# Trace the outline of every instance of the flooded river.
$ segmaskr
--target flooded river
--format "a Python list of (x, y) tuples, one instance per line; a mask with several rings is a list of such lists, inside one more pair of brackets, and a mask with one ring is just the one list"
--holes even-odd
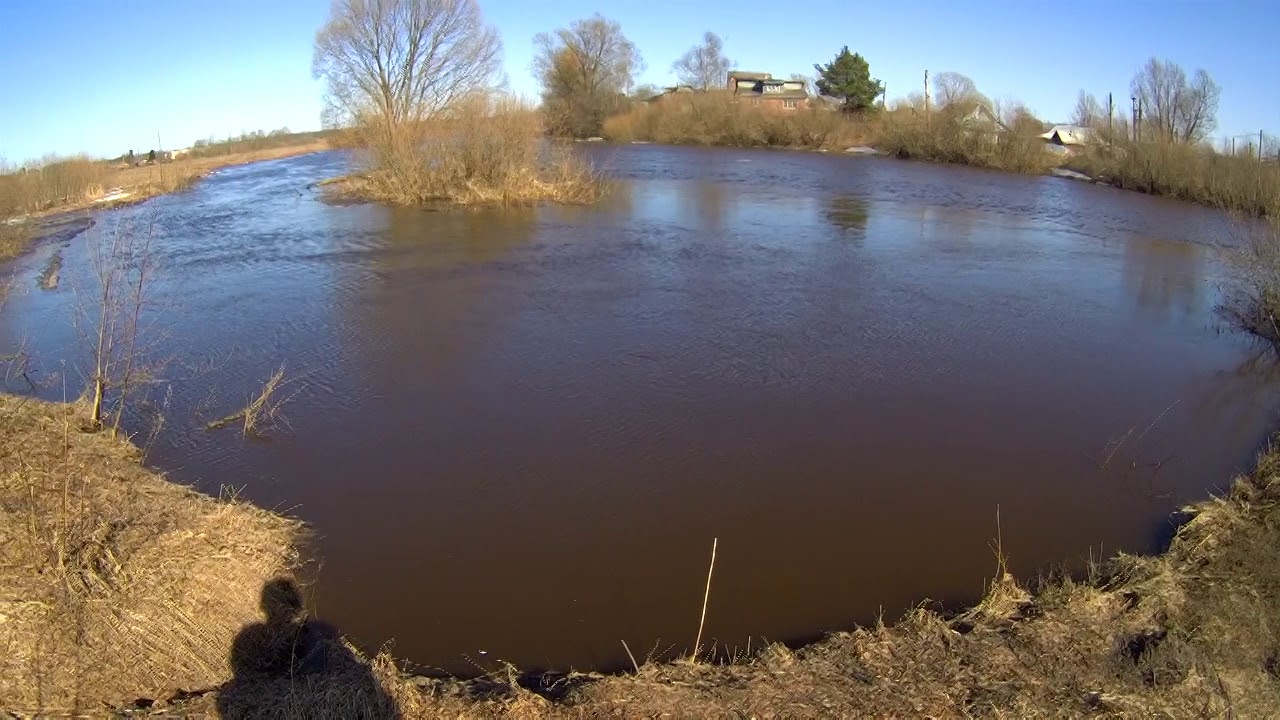
[[(88, 283), (89, 245), (124, 214), (155, 223), (156, 294), (148, 328), (150, 358), (168, 361), (150, 396), (166, 417), (147, 459), (175, 479), (214, 493), (230, 486), (258, 504), (302, 517), (314, 527), (321, 572), (311, 605), (368, 650), (394, 639), (393, 653), (427, 666), (471, 674), (506, 659), (522, 667), (611, 668), (628, 664), (622, 640), (638, 655), (686, 650), (694, 642), (713, 537), (720, 543), (704, 634), (731, 649), (771, 640), (797, 640), (899, 614), (923, 599), (973, 601), (993, 572), (998, 508), (1003, 545), (1021, 576), (1119, 550), (1150, 550), (1168, 531), (1168, 513), (1225, 485), (1275, 426), (1276, 379), (1249, 340), (1225, 329), (1215, 313), (1222, 273), (1215, 246), (1231, 237), (1224, 217), (1202, 208), (1057, 178), (1031, 178), (876, 158), (781, 152), (602, 146), (587, 149), (619, 186), (600, 207), (440, 212), (322, 204), (310, 183), (344, 172), (346, 156), (326, 153), (223, 170), (187, 192), (103, 216), (82, 236), (52, 238), (9, 267), (21, 290), (0, 315), (0, 351), (24, 340), (39, 394), (55, 400), (81, 386), (86, 356), (72, 321)], [(285, 409), (288, 423), (267, 440), (245, 440), (233, 429), (206, 433), (202, 423), (237, 409), (282, 362), (299, 391)], [(58, 288), (42, 290), (36, 282), (55, 251), (63, 256)], [(143, 443), (151, 424), (138, 416), (132, 426)]]

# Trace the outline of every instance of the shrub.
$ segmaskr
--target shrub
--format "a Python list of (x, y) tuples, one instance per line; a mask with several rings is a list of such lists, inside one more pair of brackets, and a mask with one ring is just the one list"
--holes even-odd
[(851, 144), (867, 134), (867, 123), (826, 109), (806, 108), (786, 111), (746, 103), (723, 91), (670, 94), (646, 103), (637, 103), (627, 112), (608, 119), (604, 126), (604, 137), (616, 142), (648, 141), (661, 143), (752, 147), (770, 146), (815, 149)]
[(588, 202), (599, 196), (603, 184), (590, 167), (564, 146), (545, 141), (540, 115), (519, 99), (484, 96), (468, 97), (443, 115), (425, 123), (389, 128), (377, 122), (363, 123), (358, 131), (369, 162), (368, 172), (346, 180), (344, 192), (364, 198), (406, 205), (437, 203), (519, 205), (545, 200), (561, 202)]

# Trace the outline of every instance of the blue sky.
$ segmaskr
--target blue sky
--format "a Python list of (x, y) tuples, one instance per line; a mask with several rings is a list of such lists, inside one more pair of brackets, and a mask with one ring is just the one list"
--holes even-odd
[[(1185, 0), (1046, 3), (925, 0), (879, 3), (815, 0), (793, 6), (760, 0), (627, 0), (605, 4), (596, 0), (481, 0), (482, 11), (503, 35), (509, 87), (532, 98), (538, 91), (530, 70), (534, 35), (599, 11), (620, 22), (649, 65), (638, 80), (662, 85), (672, 82), (671, 62), (710, 29), (724, 37), (727, 53), (742, 69), (810, 75), (814, 63), (827, 61), (845, 44), (868, 59), (873, 75), (886, 82), (891, 99), (921, 87), (923, 70), (963, 72), (991, 97), (1022, 100), (1045, 120), (1066, 120), (1079, 90), (1116, 94), (1118, 108), (1127, 109), (1129, 79), (1150, 55), (1174, 60), (1189, 70), (1205, 67), (1222, 87), (1217, 136), (1280, 130), (1280, 95), (1268, 75), (1280, 62), (1280, 3)], [(318, 128), (323, 87), (310, 74), (312, 39), (328, 13), (327, 0), (236, 0), (197, 2), (187, 0), (49, 1), (0, 0), (0, 157), (16, 163), (50, 152), (108, 156), (155, 147), (157, 131), (164, 147), (184, 147), (199, 138), (286, 126), (295, 130)]]

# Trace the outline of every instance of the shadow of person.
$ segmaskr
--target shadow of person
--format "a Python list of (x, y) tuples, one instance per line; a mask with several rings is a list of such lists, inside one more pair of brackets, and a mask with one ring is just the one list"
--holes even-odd
[(267, 621), (245, 626), (234, 639), (229, 658), (234, 677), (218, 690), (216, 705), (221, 718), (301, 717), (400, 718), (396, 705), (375, 677), (369, 664), (357, 656), (342, 640), (336, 628), (329, 624), (306, 617), (301, 594), (293, 580), (278, 577), (263, 585), (260, 604)]

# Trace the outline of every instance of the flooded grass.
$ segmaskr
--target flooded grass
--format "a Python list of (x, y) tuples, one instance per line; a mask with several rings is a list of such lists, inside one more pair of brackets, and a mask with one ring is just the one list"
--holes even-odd
[[(1000, 570), (981, 603), (950, 617), (919, 607), (894, 624), (854, 629), (795, 650), (774, 643), (724, 663), (637, 663), (634, 673), (545, 675), (539, 684), (515, 669), (470, 681), (407, 675), (386, 653), (368, 659), (306, 616), (298, 599), (277, 616), (271, 588), (285, 582), (296, 563), (296, 523), (267, 512), (193, 493), (139, 467), (133, 446), (102, 434), (81, 433), (76, 408), (0, 395), (0, 420), (5, 430), (0, 462), (5, 576), (3, 690), (9, 709), (36, 713), (131, 707), (140, 696), (153, 711), (236, 714), (252, 708), (256, 716), (545, 717), (646, 716), (932, 716), (1089, 714), (1177, 716), (1192, 707), (1211, 715), (1265, 716), (1280, 703), (1280, 687), (1273, 681), (1280, 626), (1280, 526), (1268, 521), (1280, 508), (1280, 456), (1268, 449), (1226, 495), (1193, 505), (1167, 551), (1155, 557), (1119, 556), (1083, 580), (1059, 578), (1027, 591)], [(267, 623), (254, 611), (260, 594)], [(124, 612), (132, 622), (114, 622)]]

